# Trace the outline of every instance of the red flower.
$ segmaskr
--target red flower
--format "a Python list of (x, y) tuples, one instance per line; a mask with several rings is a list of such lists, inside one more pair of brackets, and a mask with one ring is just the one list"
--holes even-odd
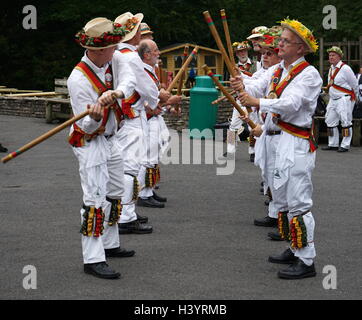
[(273, 36), (265, 35), (264, 36), (264, 42), (267, 44), (272, 44), (274, 42), (274, 38)]

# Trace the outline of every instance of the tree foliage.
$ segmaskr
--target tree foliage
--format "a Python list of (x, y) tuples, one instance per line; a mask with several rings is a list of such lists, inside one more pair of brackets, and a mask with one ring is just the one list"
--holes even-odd
[[(37, 30), (25, 30), (21, 24), (25, 16), (22, 11), (29, 1), (18, 0), (6, 5), (0, 20), (1, 33), (0, 38), (0, 58), (2, 62), (0, 72), (0, 84), (19, 88), (53, 90), (54, 78), (67, 77), (84, 52), (75, 42), (74, 35), (93, 17), (106, 17), (113, 20), (119, 15), (127, 11), (134, 13), (142, 12), (145, 16), (144, 20), (150, 25), (160, 48), (174, 43), (189, 42), (216, 48), (214, 41), (203, 18), (202, 11), (209, 10), (221, 35), (223, 34), (220, 16), (220, 9), (226, 10), (232, 41), (242, 41), (249, 35), (252, 28), (259, 25), (272, 26), (287, 16), (301, 21), (313, 30), (317, 38), (323, 37), (328, 40), (357, 39), (362, 35), (360, 19), (362, 15), (362, 3), (339, 0), (302, 0), (298, 1), (280, 0), (206, 0), (127, 0), (90, 0), (86, 1), (74, 0), (59, 0), (55, 1), (45, 0), (31, 1), (37, 10)], [(323, 6), (333, 4), (337, 9), (337, 30), (324, 30), (322, 25), (323, 17)]]

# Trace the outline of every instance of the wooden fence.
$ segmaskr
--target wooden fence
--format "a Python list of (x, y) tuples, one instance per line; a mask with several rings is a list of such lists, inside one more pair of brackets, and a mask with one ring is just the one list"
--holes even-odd
[(320, 38), (319, 41), (320, 48), (319, 49), (319, 72), (322, 77), (328, 69), (329, 69), (330, 65), (328, 61), (328, 56), (326, 50), (333, 46), (337, 46), (341, 48), (344, 53), (343, 61), (347, 63), (351, 67), (356, 64), (360, 65), (362, 68), (362, 36), (360, 36), (358, 41), (350, 41), (345, 38), (341, 41), (328, 42), (324, 42), (324, 38)]

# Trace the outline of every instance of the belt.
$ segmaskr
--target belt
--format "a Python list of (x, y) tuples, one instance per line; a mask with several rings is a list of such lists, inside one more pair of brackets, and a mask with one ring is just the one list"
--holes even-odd
[(277, 135), (281, 134), (281, 131), (276, 131), (268, 130), (267, 132), (266, 130), (266, 135), (269, 136)]

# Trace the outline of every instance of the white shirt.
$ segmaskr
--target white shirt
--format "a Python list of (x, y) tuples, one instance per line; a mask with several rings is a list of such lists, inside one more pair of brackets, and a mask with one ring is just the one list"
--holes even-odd
[[(279, 114), (281, 116), (281, 120), (305, 128), (310, 128), (312, 123), (312, 118), (317, 104), (317, 100), (321, 90), (322, 80), (318, 72), (312, 65), (307, 67), (292, 80), (282, 93), (280, 99), (260, 99), (260, 112), (270, 112)], [(303, 56), (291, 64), (287, 70), (284, 66), (284, 61), (271, 67), (258, 79), (245, 85), (245, 90), (254, 97), (265, 97), (265, 92), (269, 92), (270, 84), (275, 70), (281, 66), (283, 70), (281, 77), (281, 81), (285, 78), (291, 69), (292, 67), (305, 60)]]
[[(159, 100), (158, 98), (159, 94), (159, 89), (157, 85), (151, 77), (147, 74), (148, 77), (150, 77), (153, 83), (153, 85), (157, 90), (158, 91), (152, 90), (153, 91), (155, 95), (151, 101), (152, 101), (156, 104), (153, 106), (149, 104), (149, 107), (153, 110), (157, 107)], [(154, 75), (157, 80), (159, 80), (155, 72), (155, 69), (151, 66), (145, 63), (143, 63), (144, 68), (148, 70)], [(157, 100), (157, 103), (156, 102)]]
[[(331, 77), (334, 73), (336, 69), (337, 68), (341, 68), (340, 70), (334, 80), (334, 84), (349, 90), (353, 90), (357, 96), (358, 90), (358, 82), (355, 75), (352, 70), (351, 67), (346, 64), (345, 64), (341, 69), (342, 61), (338, 61), (340, 62), (335, 66), (331, 65), (328, 76), (328, 81), (329, 83)], [(343, 92), (336, 89), (332, 87), (330, 87), (329, 92), (330, 97), (333, 99), (337, 99), (346, 95), (347, 94)]]
[(144, 110), (144, 106), (145, 102), (148, 102), (149, 106), (157, 106), (158, 102), (158, 98), (159, 92), (155, 85), (154, 87), (154, 82), (146, 72), (144, 69), (144, 64), (137, 52), (137, 47), (126, 43), (122, 43), (118, 45), (118, 50), (129, 48), (132, 52), (125, 53), (121, 53), (122, 59), (125, 63), (127, 63), (132, 70), (136, 78), (136, 90), (139, 94), (140, 98), (138, 102), (132, 106), (135, 110), (140, 111)]
[[(67, 82), (72, 108), (75, 116), (87, 110), (87, 104), (96, 104), (99, 96), (93, 87), (91, 83), (82, 72), (74, 68)], [(134, 91), (136, 81), (131, 69), (120, 60), (120, 53), (115, 52), (115, 53), (111, 62), (113, 77), (113, 86), (118, 90), (122, 91), (126, 98), (130, 96)], [(93, 133), (101, 126), (102, 120), (98, 122), (94, 120), (89, 116), (87, 116), (77, 122), (77, 125), (85, 132), (89, 134)], [(87, 57), (87, 50), (81, 60), (88, 64), (101, 81), (105, 82), (105, 72), (110, 64), (108, 63), (101, 67), (98, 67)], [(114, 112), (110, 112), (110, 115), (106, 125), (105, 135), (114, 134), (117, 130), (117, 124)], [(71, 131), (74, 129), (71, 126)]]

